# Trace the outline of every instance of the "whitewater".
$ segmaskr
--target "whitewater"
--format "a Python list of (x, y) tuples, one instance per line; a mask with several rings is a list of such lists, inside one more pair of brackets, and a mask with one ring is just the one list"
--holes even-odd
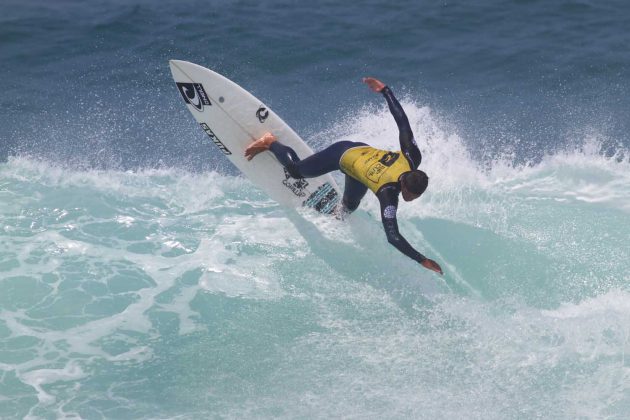
[[(625, 418), (630, 411), (630, 276), (626, 270), (630, 255), (630, 162), (627, 153), (605, 154), (597, 135), (572, 139), (572, 146), (527, 163), (515, 163), (509, 151), (487, 160), (472, 157), (455, 129), (427, 107), (408, 99), (402, 101), (423, 154), (422, 167), (431, 179), (424, 197), (399, 208), (400, 231), (416, 248), (443, 265), (443, 278), (423, 269), (388, 245), (380, 224), (377, 199), (368, 195), (353, 217), (343, 222), (305, 209), (287, 209), (270, 200), (247, 179), (228, 171), (191, 171), (175, 168), (125, 170), (77, 168), (21, 154), (0, 165), (0, 418), (480, 418)], [(361, 140), (378, 147), (396, 150), (397, 129), (385, 106), (365, 106), (306, 139), (315, 150), (337, 140)]]

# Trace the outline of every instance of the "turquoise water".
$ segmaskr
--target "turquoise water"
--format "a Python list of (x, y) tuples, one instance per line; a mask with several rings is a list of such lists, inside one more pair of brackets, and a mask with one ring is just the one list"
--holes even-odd
[[(388, 246), (378, 220), (378, 202), (370, 196), (362, 209), (346, 223), (307, 211), (287, 210), (276, 204), (245, 179), (216, 172), (193, 173), (175, 169), (131, 171), (96, 170), (78, 171), (27, 158), (12, 158), (0, 167), (2, 231), (0, 316), (2, 417), (65, 418), (264, 418), (268, 417), (471, 418), (624, 418), (630, 408), (630, 366), (626, 354), (630, 332), (629, 250), (630, 173), (627, 158), (604, 158), (588, 149), (549, 157), (533, 167), (513, 167), (501, 162), (483, 171), (467, 155), (457, 136), (441, 132), (429, 109), (406, 102), (415, 130), (427, 133), (426, 171), (439, 174), (419, 205), (404, 204), (400, 211), (401, 232), (445, 267), (443, 279), (421, 268)], [(345, 123), (344, 137), (369, 136), (373, 126), (387, 126), (385, 134), (396, 134), (384, 107)], [(368, 140), (379, 145), (383, 133), (375, 132)]]
[[(0, 6), (0, 347), (0, 418), (71, 419), (329, 418), (626, 419), (630, 410), (630, 245), (630, 183), (628, 5), (620, 1), (396, 2), (368, 1), (360, 3), (269, 1), (161, 2), (5, 0)], [(371, 195), (345, 223), (306, 210), (282, 208), (241, 177), (193, 121), (173, 83), (167, 66), (170, 58), (194, 61), (223, 73), (262, 98), (317, 150), (337, 140), (365, 141), (377, 147), (395, 149), (398, 132), (382, 100), (359, 83), (362, 76), (373, 75), (389, 83), (401, 99), (419, 143), (431, 185), (421, 199), (399, 207), (400, 230), (411, 243), (444, 267), (443, 278), (423, 269), (387, 244), (380, 222), (378, 204)]]

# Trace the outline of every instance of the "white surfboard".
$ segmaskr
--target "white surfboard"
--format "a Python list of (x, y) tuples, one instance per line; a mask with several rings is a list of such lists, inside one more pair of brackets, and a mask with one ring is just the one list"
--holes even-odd
[(284, 169), (271, 152), (260, 153), (250, 162), (244, 156), (244, 150), (253, 141), (267, 132), (271, 132), (284, 144), (293, 148), (302, 160), (313, 153), (303, 140), (280, 118), (262, 102), (232, 81), (206, 68), (186, 61), (170, 60), (170, 68), (178, 89), (188, 108), (201, 127), (223, 154), (246, 176), (276, 201), (290, 207), (309, 206), (322, 213), (330, 214), (335, 210), (340, 198), (339, 189), (330, 174), (315, 178), (303, 179), (293, 179)]

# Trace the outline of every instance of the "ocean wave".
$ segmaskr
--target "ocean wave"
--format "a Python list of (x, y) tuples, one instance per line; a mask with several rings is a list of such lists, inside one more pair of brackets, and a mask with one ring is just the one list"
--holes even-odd
[[(405, 102), (431, 180), (430, 189), (417, 201), (400, 205), (399, 229), (413, 245), (446, 268), (444, 278), (431, 274), (387, 245), (380, 225), (378, 203), (369, 195), (358, 212), (344, 222), (301, 209), (284, 209), (243, 178), (213, 171), (198, 173), (175, 168), (128, 171), (92, 169), (82, 170), (20, 155), (0, 165), (0, 334), (4, 343), (0, 351), (3, 379), (25, 403), (16, 412), (35, 417), (54, 412), (63, 417), (126, 416), (197, 417), (201, 413), (239, 417), (271, 412), (287, 417), (342, 413), (394, 413), (403, 417), (421, 408), (433, 417), (465, 415), (479, 403), (477, 398), (460, 399), (460, 405), (445, 407), (437, 395), (453, 400), (470, 388), (496, 397), (482, 408), (485, 415), (515, 417), (520, 414), (597, 415), (607, 412), (600, 402), (608, 398), (624, 411), (623, 374), (615, 371), (623, 357), (628, 250), (628, 160), (622, 155), (603, 157), (595, 141), (549, 156), (534, 164), (516, 166), (506, 156), (489, 164), (474, 161), (460, 136), (447, 131), (430, 109)], [(386, 108), (369, 109), (308, 141), (324, 146), (322, 139), (360, 139), (378, 147), (396, 149), (396, 128)], [(147, 403), (145, 375), (170, 377), (156, 388), (168, 403)], [(233, 390), (250, 386), (256, 396), (233, 396)], [(549, 393), (544, 385), (532, 387), (542, 376), (556, 391)], [(601, 393), (589, 399), (584, 389), (599, 388)], [(367, 391), (380, 406), (364, 405)], [(588, 400), (586, 406), (572, 403), (576, 396)], [(587, 369), (592, 375), (585, 380), (579, 369)], [(509, 405), (516, 399), (525, 412)]]

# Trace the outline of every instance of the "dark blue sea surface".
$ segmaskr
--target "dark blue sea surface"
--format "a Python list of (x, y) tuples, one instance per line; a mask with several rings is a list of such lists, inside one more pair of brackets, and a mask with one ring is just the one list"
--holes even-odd
[[(173, 419), (227, 418), (626, 419), (630, 410), (630, 274), (630, 30), (630, 1), (407, 1), (85, 1), (1, 0), (0, 5), (0, 381), (0, 418)], [(343, 138), (395, 150), (399, 132), (383, 100), (360, 82), (364, 75), (387, 82), (401, 101), (423, 154), (422, 168), (430, 175), (429, 189), (419, 200), (399, 205), (399, 230), (415, 248), (442, 264), (443, 278), (422, 268), (387, 244), (379, 218), (378, 201), (369, 193), (356, 213), (343, 222), (301, 209), (285, 209), (240, 175), (192, 119), (172, 79), (168, 59), (188, 60), (219, 72), (255, 94), (294, 128), (315, 150)]]
[(440, 113), (478, 158), (492, 159), (496, 154), (510, 148), (518, 163), (539, 159), (543, 154), (579, 146), (586, 136), (596, 136), (607, 154), (629, 146), (630, 72), (630, 4), (623, 1), (522, 1), (434, 2), (400, 1), (389, 5), (384, 2), (214, 1), (155, 2), (99, 1), (3, 1), (0, 25), (2, 94), (0, 122), (0, 156), (23, 154), (90, 167), (139, 168), (161, 165), (203, 169), (211, 168), (221, 156), (208, 159), (210, 145), (190, 141), (193, 125), (178, 102), (166, 63), (171, 57), (196, 62), (226, 75), (262, 98), (305, 137), (338, 122), (372, 99), (359, 81), (365, 74), (380, 78), (401, 94)]

